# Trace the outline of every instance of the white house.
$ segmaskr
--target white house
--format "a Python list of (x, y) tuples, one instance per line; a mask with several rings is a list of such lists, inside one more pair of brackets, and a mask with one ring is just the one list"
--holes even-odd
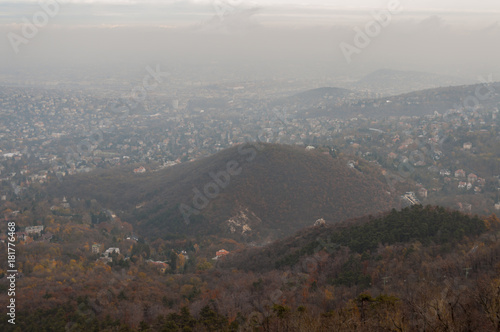
[(107, 257), (111, 254), (114, 253), (120, 254), (120, 250), (119, 248), (111, 247), (109, 248), (104, 252), (104, 256)]

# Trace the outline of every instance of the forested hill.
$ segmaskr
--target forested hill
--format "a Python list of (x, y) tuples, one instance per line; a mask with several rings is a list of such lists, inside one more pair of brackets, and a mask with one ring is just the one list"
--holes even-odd
[[(301, 147), (272, 144), (247, 144), (229, 148), (207, 158), (174, 166), (160, 171), (134, 174), (130, 168), (119, 168), (65, 178), (64, 182), (52, 188), (51, 193), (55, 196), (89, 200), (95, 199), (102, 205), (117, 212), (120, 218), (131, 223), (140, 234), (150, 238), (159, 237), (167, 238), (187, 235), (221, 234), (240, 240), (244, 239), (257, 241), (280, 238), (290, 235), (302, 228), (311, 225), (319, 218), (323, 218), (328, 222), (335, 222), (368, 214), (386, 211), (399, 204), (397, 198), (389, 193), (389, 189), (379, 169), (371, 164), (361, 162), (354, 168), (349, 167), (347, 159), (330, 156), (329, 151), (307, 150)], [(228, 167), (233, 170), (231, 176)], [(189, 216), (188, 223), (184, 217)]]
[(476, 236), (486, 231), (488, 225), (477, 216), (473, 217), (456, 211), (451, 211), (441, 207), (415, 205), (399, 211), (394, 210), (376, 218), (370, 216), (337, 224), (311, 228), (285, 240), (279, 241), (268, 247), (261, 249), (251, 249), (234, 256), (223, 264), (225, 264), (248, 270), (267, 270), (275, 268), (292, 267), (300, 261), (320, 251), (325, 251), (330, 255), (334, 256), (344, 248), (355, 254), (372, 255), (379, 246), (393, 245), (399, 243), (412, 243), (417, 242), (427, 246), (432, 244), (452, 246), (466, 236)]
[[(56, 241), (26, 243), (22, 241), (15, 246), (21, 250), (17, 262), (23, 278), (16, 279), (16, 325), (13, 330), (7, 315), (0, 317), (0, 331), (278, 331), (498, 331), (500, 327), (500, 308), (499, 304), (500, 220), (494, 215), (482, 219), (439, 207), (414, 206), (400, 211), (393, 210), (382, 215), (306, 229), (292, 237), (263, 248), (241, 251), (234, 249), (224, 258), (211, 259), (222, 243), (213, 246), (208, 237), (199, 237), (200, 243), (184, 241), (156, 241), (149, 244), (129, 239), (118, 242), (126, 223), (116, 221), (109, 235), (101, 229), (69, 221), (65, 218), (54, 217), (48, 228), (56, 233)], [(110, 262), (89, 250), (95, 240), (107, 242), (109, 246), (120, 248), (120, 253), (114, 253)], [(0, 300), (6, 303), (10, 280), (0, 278)], [(7, 260), (7, 243), (0, 243), (2, 258)], [(224, 248), (236, 241), (224, 239)]]

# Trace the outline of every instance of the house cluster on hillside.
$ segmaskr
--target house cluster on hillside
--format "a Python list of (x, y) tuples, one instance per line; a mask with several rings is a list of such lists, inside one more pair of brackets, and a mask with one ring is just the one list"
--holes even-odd
[(478, 193), (482, 191), (482, 187), (486, 184), (486, 180), (477, 176), (477, 175), (473, 173), (469, 173), (467, 176), (466, 172), (462, 169), (460, 169), (455, 171), (454, 176), (455, 174), (455, 178), (459, 180), (458, 184), (458, 188), (461, 189), (472, 190), (470, 189), (474, 188), (474, 192)]
[[(113, 260), (111, 256), (113, 254), (120, 254), (120, 249), (116, 247), (110, 247), (103, 252), (101, 257), (97, 259), (100, 260), (106, 263), (114, 261)], [(103, 248), (103, 244), (97, 244), (97, 243), (92, 245), (91, 252), (94, 254), (100, 254)]]
[(50, 232), (43, 232), (44, 230), (44, 226), (26, 226), (23, 232), (17, 232), (16, 235), (18, 240), (21, 241), (25, 242), (25, 244), (28, 244), (35, 241), (40, 242), (49, 242), (53, 239), (53, 234)]

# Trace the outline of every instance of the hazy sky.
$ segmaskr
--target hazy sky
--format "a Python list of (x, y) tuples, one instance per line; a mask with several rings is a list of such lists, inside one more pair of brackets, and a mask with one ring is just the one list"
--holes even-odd
[[(324, 24), (328, 21), (320, 18), (327, 16), (331, 18), (348, 14), (353, 19), (375, 9), (385, 9), (392, 0), (343, 0), (327, 1), (315, 0), (311, 1), (291, 0), (200, 0), (182, 1), (168, 0), (58, 0), (61, 7), (59, 18), (54, 20), (53, 24), (63, 24), (74, 25), (78, 24), (93, 25), (116, 23), (131, 25), (136, 24), (156, 25), (167, 24), (179, 25), (195, 22), (215, 14), (222, 15), (251, 8), (258, 8), (264, 12), (261, 19), (269, 23), (276, 22), (286, 22), (292, 24), (291, 19), (298, 16), (307, 16), (310, 20), (307, 24)], [(494, 21), (499, 19), (500, 11), (500, 1), (494, 0), (399, 0), (405, 13), (401, 16), (440, 15), (457, 19), (463, 18), (462, 23), (478, 19)], [(19, 19), (30, 16), (40, 8), (37, 0), (26, 0), (10, 1), (0, 1), (0, 25), (21, 23)], [(43, 0), (39, 2), (49, 3), (56, 0)]]
[[(398, 0), (337, 0), (333, 1), (267, 0), (202, 0), (182, 1), (160, 0), (61, 0), (53, 15), (46, 15), (38, 0), (0, 1), (0, 75), (36, 69), (49, 70), (55, 77), (70, 69), (76, 74), (80, 68), (95, 67), (107, 67), (111, 73), (119, 66), (143, 68), (145, 64), (157, 63), (174, 68), (186, 65), (198, 65), (204, 70), (211, 66), (218, 76), (246, 70), (254, 74), (261, 72), (271, 77), (286, 74), (290, 76), (339, 75), (366, 73), (379, 68), (412, 69), (457, 75), (474, 76), (500, 72), (498, 61), (500, 57), (500, 0), (400, 0), (401, 11), (391, 15), (391, 21), (370, 38), (369, 45), (357, 48), (348, 61), (340, 45), (355, 45), (357, 31), (366, 29), (367, 24), (374, 21), (374, 13), (388, 10), (388, 4)], [(35, 33), (27, 34), (26, 25), (45, 18)], [(55, 0), (41, 0), (42, 3), (53, 3)]]

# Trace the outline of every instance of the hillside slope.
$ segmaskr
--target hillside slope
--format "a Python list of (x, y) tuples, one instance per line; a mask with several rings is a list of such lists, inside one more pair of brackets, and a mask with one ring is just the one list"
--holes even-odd
[[(500, 282), (498, 278), (500, 255), (500, 220), (494, 215), (484, 218), (474, 217), (440, 207), (414, 206), (400, 211), (393, 210), (373, 218), (368, 216), (351, 221), (305, 229), (286, 239), (275, 242), (263, 248), (231, 249), (231, 253), (217, 261), (210, 259), (216, 249), (205, 236), (194, 243), (190, 241), (156, 241), (148, 243), (123, 238), (125, 223), (115, 222), (115, 230), (107, 234), (101, 229), (63, 218), (52, 219), (47, 228), (54, 233), (55, 241), (19, 241), (16, 245), (22, 252), (16, 263), (23, 278), (16, 278), (16, 286), (24, 291), (16, 293), (16, 303), (24, 303), (16, 309), (16, 328), (22, 331), (220, 331), (498, 331), (500, 327)], [(121, 250), (107, 263), (89, 249), (94, 241)], [(9, 302), (8, 290), (12, 282), (2, 273), (0, 280), (0, 301)], [(0, 331), (11, 331), (8, 314), (0, 318)], [(7, 243), (0, 243), (0, 258), (7, 262)]]
[(343, 222), (319, 227), (311, 227), (302, 230), (294, 236), (278, 241), (264, 248), (252, 248), (235, 255), (224, 262), (224, 266), (255, 271), (265, 271), (275, 269), (290, 268), (323, 250), (333, 258), (346, 250), (354, 254), (365, 255), (365, 259), (385, 246), (400, 245), (404, 243), (418, 243), (425, 246), (446, 244), (454, 246), (465, 237), (475, 237), (486, 231), (485, 222), (478, 217), (474, 217), (440, 207), (415, 205), (398, 211), (394, 209), (390, 212), (386, 212), (376, 217), (366, 216)]
[(368, 164), (360, 164), (357, 169), (349, 168), (346, 160), (333, 158), (328, 154), (317, 151), (307, 151), (300, 147), (266, 144), (248, 144), (227, 149), (207, 158), (190, 163), (181, 164), (161, 171), (134, 175), (130, 168), (123, 168), (96, 172), (67, 178), (64, 182), (51, 190), (54, 195), (96, 200), (104, 206), (117, 211), (121, 218), (133, 224), (146, 237), (164, 237), (189, 235), (222, 234), (238, 239), (255, 240), (273, 239), (289, 235), (303, 227), (311, 225), (319, 218), (332, 222), (387, 210), (395, 206), (397, 200), (388, 193), (388, 187), (378, 169)]

